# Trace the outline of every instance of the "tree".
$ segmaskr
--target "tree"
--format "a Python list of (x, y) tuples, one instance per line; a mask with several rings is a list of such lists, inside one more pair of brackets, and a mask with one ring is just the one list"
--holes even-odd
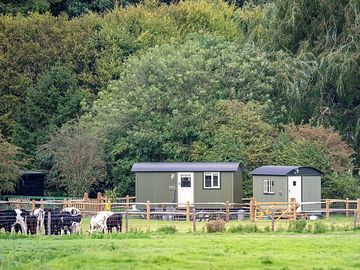
[(315, 167), (321, 170), (326, 174), (341, 173), (352, 171), (353, 167), (352, 160), (352, 156), (355, 152), (349, 146), (341, 137), (339, 133), (331, 129), (325, 128), (320, 126), (316, 127), (308, 125), (298, 125), (290, 124), (284, 127), (284, 131), (280, 134), (277, 140), (274, 144), (275, 148), (273, 154), (274, 161), (279, 164), (306, 165)]
[(360, 197), (360, 181), (359, 177), (354, 176), (350, 173), (342, 173), (340, 174), (332, 174), (327, 176), (325, 181), (322, 184), (322, 198), (331, 198), (344, 199), (349, 198), (354, 200)]
[[(214, 132), (209, 122), (212, 116), (216, 117), (221, 106), (216, 105), (218, 100), (237, 100), (245, 103), (251, 100), (256, 100), (260, 103), (268, 103), (272, 98), (275, 83), (274, 78), (275, 71), (265, 55), (252, 46), (241, 47), (220, 37), (204, 34), (202, 35), (191, 35), (183, 45), (176, 41), (151, 49), (144, 53), (130, 58), (127, 62), (120, 79), (110, 84), (107, 91), (101, 92), (93, 108), (91, 121), (92, 125), (107, 132), (108, 140), (115, 143), (109, 145), (109, 159), (113, 163), (112, 172), (113, 180), (122, 194), (134, 191), (134, 178), (129, 172), (132, 164), (137, 161), (191, 161), (194, 157), (193, 143), (206, 143), (202, 136), (215, 136), (220, 148), (221, 137)], [(244, 111), (241, 106), (230, 102), (223, 104), (223, 111), (229, 114), (231, 124), (241, 125), (240, 120), (250, 116), (257, 119), (244, 104)], [(239, 132), (232, 134), (237, 128), (225, 126), (219, 134), (237, 139)], [(240, 157), (244, 152), (231, 151), (232, 156), (211, 156), (217, 160), (227, 160)], [(261, 155), (251, 158), (250, 149), (242, 159), (257, 160), (261, 159)], [(244, 113), (238, 118), (231, 114), (231, 110)], [(260, 149), (261, 137), (254, 136), (256, 142)], [(251, 140), (251, 131), (246, 134), (248, 144)], [(263, 129), (272, 128), (268, 125), (263, 125)], [(227, 149), (232, 148), (229, 141)], [(247, 129), (243, 125), (242, 132)]]
[(59, 65), (55, 65), (40, 78), (36, 86), (28, 89), (24, 105), (19, 105), (19, 109), (17, 113), (17, 122), (14, 126), (13, 135), (13, 141), (16, 145), (20, 146), (25, 150), (27, 154), (34, 154), (37, 146), (47, 142), (49, 133), (54, 132), (63, 124), (75, 118), (80, 111), (80, 103), (85, 95), (78, 87), (76, 78), (74, 73), (66, 67)]
[(24, 161), (20, 161), (18, 157), (21, 149), (11, 144), (5, 140), (5, 139), (0, 132), (0, 193), (10, 192), (14, 191), (19, 178), (19, 172), (20, 168), (24, 165)]
[(70, 196), (80, 196), (85, 192), (89, 192), (93, 185), (102, 181), (106, 175), (105, 164), (102, 157), (102, 145), (98, 136), (90, 131), (86, 126), (76, 123), (67, 123), (60, 130), (51, 137), (49, 142), (41, 147), (39, 153), (39, 157), (45, 161), (52, 159), (51, 175), (49, 180), (49, 184), (62, 189)]

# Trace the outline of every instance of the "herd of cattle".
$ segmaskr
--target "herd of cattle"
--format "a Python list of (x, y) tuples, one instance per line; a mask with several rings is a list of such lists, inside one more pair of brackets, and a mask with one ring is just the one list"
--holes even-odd
[[(47, 235), (73, 234), (74, 233), (81, 234), (81, 228), (82, 214), (79, 209), (72, 207), (61, 209), (43, 209), (39, 208), (32, 211), (28, 211), (23, 209), (5, 210), (0, 211), (0, 232), (3, 228), (7, 232), (20, 232), (26, 234), (39, 234), (43, 232)], [(91, 218), (90, 223), (90, 233), (98, 232), (109, 233), (115, 228), (117, 232), (121, 232), (122, 226), (122, 214), (109, 211), (101, 211)]]

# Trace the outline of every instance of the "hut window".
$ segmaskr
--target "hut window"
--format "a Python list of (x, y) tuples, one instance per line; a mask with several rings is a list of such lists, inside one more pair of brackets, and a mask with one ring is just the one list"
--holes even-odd
[(210, 189), (215, 188), (219, 189), (220, 187), (220, 173), (218, 172), (207, 172), (205, 173), (204, 174), (204, 189)]
[(181, 187), (191, 187), (191, 175), (183, 174), (185, 175), (181, 175)]
[(264, 180), (264, 193), (267, 194), (274, 194), (274, 180)]

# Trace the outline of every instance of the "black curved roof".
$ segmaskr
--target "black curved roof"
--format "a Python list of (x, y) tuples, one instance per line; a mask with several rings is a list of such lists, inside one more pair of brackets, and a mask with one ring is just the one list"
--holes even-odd
[(141, 162), (139, 163), (135, 163), (132, 167), (132, 172), (175, 172), (179, 171), (188, 172), (209, 171), (228, 172), (235, 172), (240, 170), (240, 162)]
[(255, 169), (249, 174), (254, 175), (274, 175), (278, 176), (295, 175), (311, 175), (320, 176), (324, 174), (319, 170), (315, 168), (302, 166), (263, 166)]

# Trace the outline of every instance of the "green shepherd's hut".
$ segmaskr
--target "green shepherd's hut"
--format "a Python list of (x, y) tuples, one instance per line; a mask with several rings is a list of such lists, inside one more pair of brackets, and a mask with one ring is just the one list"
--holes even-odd
[(184, 204), (188, 201), (191, 203), (214, 202), (227, 202), (225, 201), (240, 203), (242, 202), (242, 170), (239, 162), (155, 162), (147, 163), (143, 162), (141, 163), (135, 163), (132, 168), (132, 172), (136, 173), (136, 198), (137, 202), (145, 202), (148, 200), (155, 203), (170, 202)]
[[(258, 168), (257, 168), (250, 173), (253, 178), (253, 197), (260, 202), (288, 202), (291, 198), (295, 198), (297, 202), (321, 202), (321, 180), (323, 173), (316, 168), (297, 166), (263, 166)], [(306, 204), (299, 207), (297, 211), (306, 211), (321, 210), (321, 204)]]

